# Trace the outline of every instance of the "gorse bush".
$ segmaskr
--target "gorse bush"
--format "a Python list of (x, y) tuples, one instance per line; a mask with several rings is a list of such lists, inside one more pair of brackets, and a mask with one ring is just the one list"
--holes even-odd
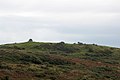
[(37, 56), (31, 55), (24, 55), (20, 60), (27, 62), (31, 62), (37, 64), (41, 64), (42, 62)]
[(9, 76), (4, 76), (6, 77), (0, 78), (0, 80), (10, 80)]

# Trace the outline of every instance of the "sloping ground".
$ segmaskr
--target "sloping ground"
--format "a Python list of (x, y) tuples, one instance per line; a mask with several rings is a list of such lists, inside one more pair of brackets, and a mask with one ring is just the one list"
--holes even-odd
[(20, 43), (1, 45), (0, 48), (0, 79), (3, 80), (49, 80), (120, 80), (120, 50), (119, 48), (115, 48), (103, 46), (99, 46), (94, 44), (81, 44), (83, 43), (75, 44), (65, 44), (64, 42), (56, 43), (47, 43), (31, 42), (28, 42), (24, 43)]

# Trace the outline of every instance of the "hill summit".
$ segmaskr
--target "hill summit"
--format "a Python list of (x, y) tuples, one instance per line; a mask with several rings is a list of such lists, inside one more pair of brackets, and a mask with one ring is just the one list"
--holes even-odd
[(31, 38), (28, 42), (11, 44), (0, 45), (0, 80), (120, 80), (120, 49), (118, 48), (109, 47), (105, 46), (101, 46), (94, 44), (85, 44), (80, 42), (73, 44), (69, 44), (64, 42), (54, 43), (34, 42), (33, 41)]

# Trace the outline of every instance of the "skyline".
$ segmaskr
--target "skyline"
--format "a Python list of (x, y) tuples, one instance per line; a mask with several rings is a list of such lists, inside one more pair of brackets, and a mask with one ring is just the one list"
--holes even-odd
[(62, 41), (70, 43), (79, 42), (89, 43), (93, 43), (103, 45), (107, 45), (111, 46), (120, 47), (120, 1), (118, 0), (43, 0), (45, 1), (37, 0), (0, 0), (0, 44), (8, 43), (21, 42), (27, 41), (30, 37), (31, 38), (36, 41), (43, 42), (58, 42)]

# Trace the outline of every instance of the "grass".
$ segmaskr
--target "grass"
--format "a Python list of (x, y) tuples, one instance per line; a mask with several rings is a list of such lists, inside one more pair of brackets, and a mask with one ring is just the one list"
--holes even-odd
[(63, 42), (57, 43), (51, 43), (33, 42), (27, 42), (23, 43), (18, 43), (10, 44), (0, 45), (0, 80), (8, 80), (6, 79), (13, 80), (120, 80), (120, 50), (119, 48), (115, 48), (104, 46), (100, 46), (92, 44), (67, 44)]

